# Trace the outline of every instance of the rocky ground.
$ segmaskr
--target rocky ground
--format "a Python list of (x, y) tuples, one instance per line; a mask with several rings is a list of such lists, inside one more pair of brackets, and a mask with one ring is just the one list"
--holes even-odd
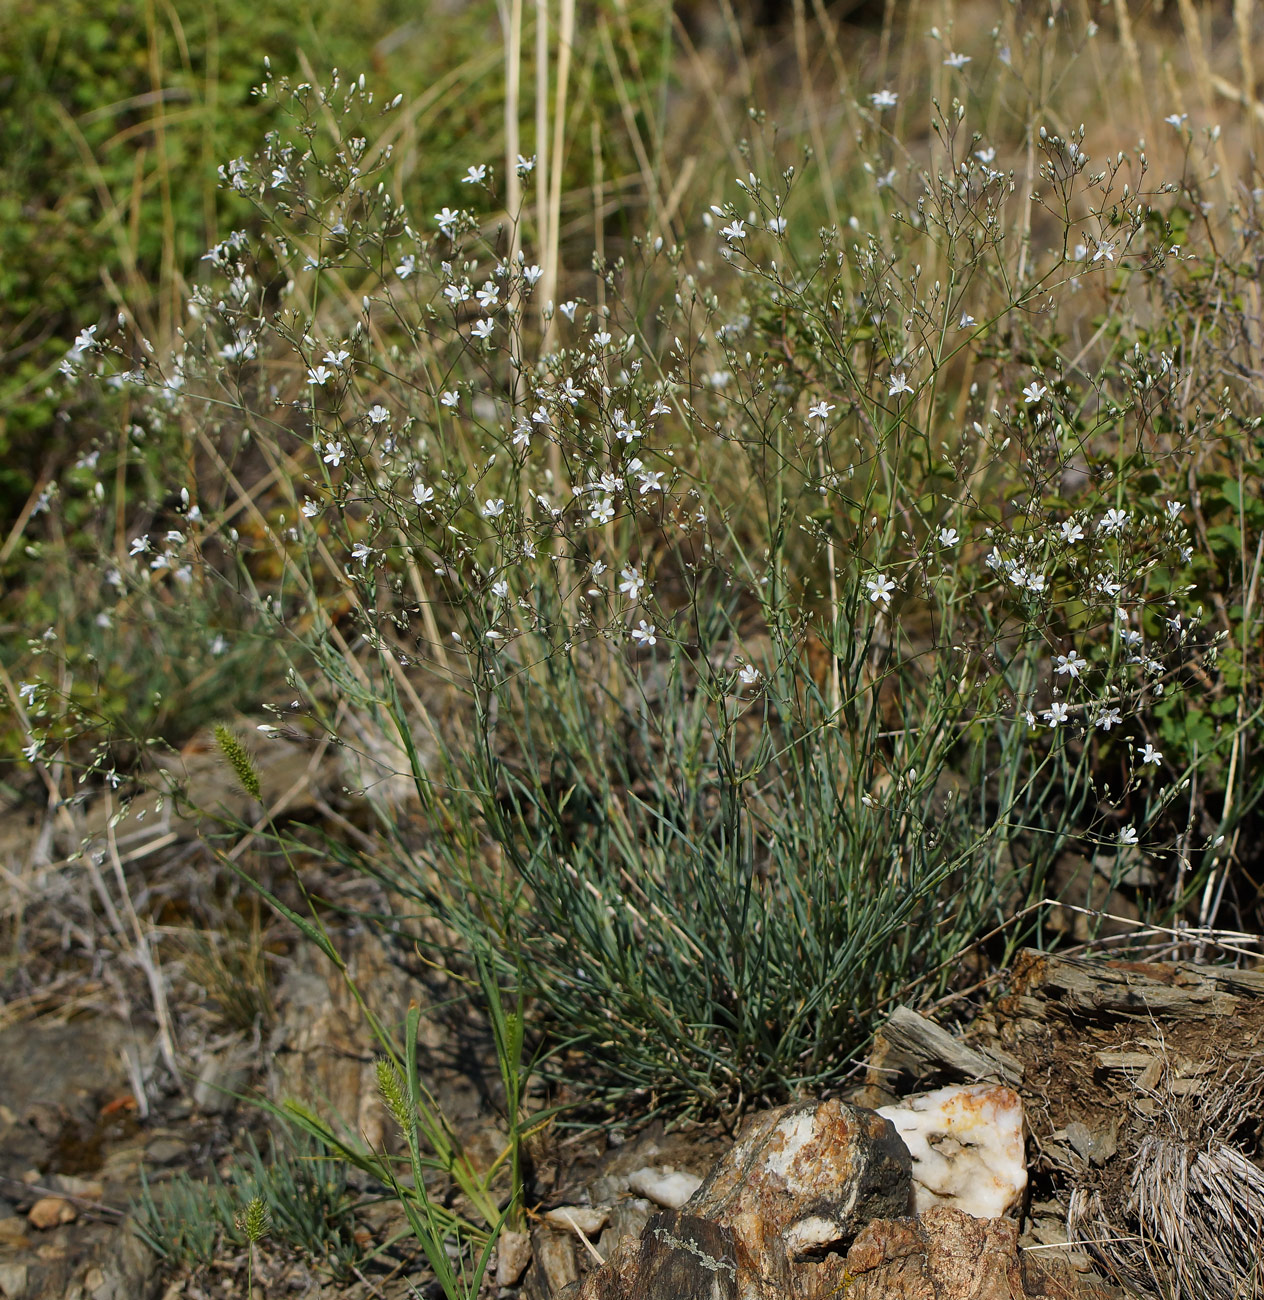
[[(1027, 956), (980, 995), (941, 1007), (933, 1019), (900, 1007), (876, 1042), (866, 1073), (839, 1099), (754, 1118), (739, 1140), (719, 1126), (666, 1132), (661, 1124), (550, 1129), (532, 1144), (527, 1231), (506, 1236), (486, 1293), (529, 1300), (822, 1299), (845, 1292), (853, 1300), (1014, 1300), (1025, 1295), (1102, 1297), (1131, 1276), (1136, 1260), (1091, 1254), (1080, 1242), (1131, 1231), (1128, 1183), (1144, 1141), (1160, 1131), (1242, 1153), (1257, 1179), (1264, 1105), (1254, 1067), (1264, 1032), (1264, 973), (1175, 962), (1106, 964), (1095, 959)], [(208, 1266), (192, 1269), (161, 1260), (131, 1230), (143, 1169), (157, 1200), (181, 1179), (239, 1167), (248, 1134), (263, 1148), (267, 1116), (245, 1097), (298, 1098), (379, 1146), (391, 1139), (374, 1078), (374, 1044), (340, 974), (318, 954), (253, 910), (249, 892), (227, 888), (192, 824), (177, 819), (173, 803), (155, 804), (143, 835), (110, 843), (96, 860), (77, 859), (40, 818), (6, 820), (5, 861), (29, 864), (9, 877), (9, 966), (0, 1007), (0, 1296), (9, 1300), (197, 1300), (246, 1295), (246, 1251), (226, 1245)], [(982, 1081), (1009, 1090), (1025, 1114), (1027, 1186), (1005, 1219), (970, 1218), (948, 1194), (918, 1220), (906, 1215), (919, 1167), (869, 1110), (930, 1089)], [(422, 1021), (421, 1059), (432, 1088), (475, 1161), (491, 1161), (503, 1142), (498, 1079), (486, 1029), (468, 1015), (436, 969), (349, 922), (334, 936), (376, 1015), (398, 1025), (413, 998), (434, 1011)], [(263, 1240), (254, 1259), (255, 1294), (395, 1300), (426, 1275), (397, 1210), (352, 1179), (349, 1235), (359, 1252), (339, 1273)], [(273, 796), (323, 817), (290, 761), (266, 774)], [(323, 895), (356, 902), (364, 884), (312, 877)], [(978, 1148), (974, 1138), (930, 1136), (936, 1156)], [(1076, 1243), (1068, 1245), (1067, 1209), (1077, 1187), (1082, 1200)], [(1217, 1194), (1260, 1199), (1242, 1171)]]

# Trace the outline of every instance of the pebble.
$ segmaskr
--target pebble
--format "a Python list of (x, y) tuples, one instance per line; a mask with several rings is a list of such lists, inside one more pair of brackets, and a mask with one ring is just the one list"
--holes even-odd
[(48, 1230), (73, 1221), (77, 1218), (77, 1212), (70, 1202), (60, 1197), (46, 1196), (37, 1200), (28, 1212), (27, 1217), (31, 1225), (39, 1230)]
[(25, 1221), (16, 1215), (6, 1215), (0, 1219), (0, 1248), (15, 1249), (27, 1243)]
[(565, 1206), (546, 1211), (544, 1218), (551, 1226), (565, 1230), (574, 1231), (591, 1237), (599, 1233), (609, 1220), (610, 1212), (609, 1207), (593, 1206)]
[(26, 1294), (28, 1282), (28, 1269), (26, 1264), (16, 1263), (5, 1263), (0, 1265), (0, 1294), (8, 1300), (18, 1300)]
[(183, 1158), (187, 1150), (186, 1144), (176, 1139), (167, 1137), (158, 1137), (151, 1141), (145, 1148), (145, 1158), (147, 1162), (156, 1165), (169, 1165)]
[(656, 1169), (646, 1167), (633, 1172), (628, 1178), (627, 1185), (634, 1192), (665, 1208), (672, 1209), (680, 1208), (689, 1200), (702, 1184), (702, 1179), (696, 1175), (668, 1168)]
[(528, 1234), (505, 1229), (497, 1240), (497, 1256), (496, 1279), (497, 1286), (501, 1288), (513, 1287), (521, 1277), (531, 1259), (531, 1241)]

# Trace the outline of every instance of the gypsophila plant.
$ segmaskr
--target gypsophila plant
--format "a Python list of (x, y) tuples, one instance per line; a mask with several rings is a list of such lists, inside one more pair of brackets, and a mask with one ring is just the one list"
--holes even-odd
[[(1260, 704), (1249, 655), (1259, 638), (1243, 476), (1260, 443), (1249, 370), (1223, 360), (1253, 346), (1243, 311), (1204, 336), (1191, 303), (1225, 267), (1211, 240), (1201, 243), (1196, 150), (1183, 177), (1154, 181), (1144, 147), (1097, 161), (1089, 133), (1043, 125), (1044, 104), (1025, 100), (1026, 164), (1006, 164), (962, 94), (921, 104), (931, 138), (917, 153), (892, 131), (880, 89), (857, 103), (856, 216), (814, 223), (817, 154), (751, 115), (741, 174), (679, 228), (652, 225), (542, 300), (540, 284), (561, 282), (528, 205), (506, 206), (538, 161), (472, 159), (463, 206), (411, 212), (389, 189), (372, 136), (386, 118), (362, 80), (325, 90), (270, 81), (259, 92), (289, 108), (294, 126), (222, 169), (222, 182), (257, 205), (266, 239), (231, 234), (208, 253), (180, 351), (161, 359), (114, 336), (88, 339), (78, 360), (145, 394), (148, 428), (178, 427), (215, 476), (266, 481), (267, 499), (243, 490), (245, 529), (200, 526), (139, 543), (126, 582), (218, 581), (237, 587), (288, 654), (292, 708), (277, 743), (321, 738), (362, 751), (355, 790), (373, 810), (381, 843), (330, 848), (445, 925), (463, 959), (522, 974), (546, 1028), (587, 1052), (590, 1087), (685, 1109), (738, 1104), (836, 1080), (894, 1001), (940, 990), (984, 932), (1043, 940), (1049, 882), (1062, 855), (1081, 853), (1094, 865), (1082, 906), (1098, 909), (1144, 853), (1151, 870), (1139, 910), (1212, 924), (1227, 878), (1220, 850), (1260, 793), (1243, 755)], [(1236, 607), (1194, 561), (1216, 544), (1192, 484), (1209, 475), (1238, 506)], [(1196, 813), (1190, 785), (1205, 762), (1224, 764), (1231, 796)], [(1228, 697), (1232, 705), (1192, 748), (1183, 725)], [(965, 79), (971, 58), (945, 47), (944, 67)], [(1220, 661), (1233, 650), (1239, 690), (1227, 694)], [(1238, 270), (1255, 253), (1241, 213)]]

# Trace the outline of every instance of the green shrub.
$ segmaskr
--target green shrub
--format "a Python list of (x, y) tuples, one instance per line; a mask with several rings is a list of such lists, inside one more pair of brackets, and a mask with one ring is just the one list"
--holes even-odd
[[(1152, 184), (1143, 154), (1091, 162), (1085, 132), (1034, 137), (1032, 199), (1021, 198), (958, 102), (931, 111), (935, 162), (882, 171), (892, 143), (877, 114), (860, 112), (873, 222), (815, 231), (798, 217), (816, 206), (783, 141), (759, 132), (740, 146), (752, 169), (676, 243), (651, 228), (563, 305), (536, 300), (555, 272), (514, 250), (531, 234), (514, 215), (495, 227), (495, 171), (472, 165), (461, 205), (415, 221), (375, 170), (372, 137), (392, 120), (355, 82), (324, 95), (276, 80), (265, 91), (294, 114), (294, 129), (225, 175), (258, 209), (268, 238), (222, 241), (180, 356), (122, 376), (156, 397), (144, 415), (155, 438), (174, 428), (258, 469), (284, 498), (246, 541), (194, 522), (153, 562), (148, 538), (127, 567), (128, 582), (167, 584), (183, 565), (245, 586), (256, 617), (291, 648), (290, 688), (307, 702), (311, 728), (349, 746), (374, 737), (361, 766), (383, 845), (347, 858), (444, 922), (462, 955), (520, 970), (554, 1039), (581, 1049), (605, 1092), (695, 1109), (754, 1100), (837, 1079), (892, 1001), (942, 990), (962, 953), (988, 932), (1005, 934), (1002, 955), (1041, 927), (1052, 863), (1069, 850), (1088, 856), (1102, 882), (1091, 911), (1144, 851), (1158, 883), (1139, 902), (1153, 917), (1174, 919), (1224, 875), (1218, 850), (1260, 793), (1245, 775), (1207, 832), (1190, 835), (1189, 781), (1201, 764), (1236, 764), (1260, 704), (1239, 649), (1236, 706), (1190, 750), (1172, 730), (1224, 697), (1218, 660), (1230, 637), (1207, 627), (1195, 551), (1216, 552), (1187, 490), (1191, 464), (1231, 492), (1258, 436), (1247, 384), (1224, 388), (1227, 333), (1191, 339), (1199, 286), (1225, 259), (1188, 235), (1194, 182)], [(104, 336), (86, 362), (128, 367), (127, 350)], [(411, 781), (418, 822), (385, 783), (402, 772)]]

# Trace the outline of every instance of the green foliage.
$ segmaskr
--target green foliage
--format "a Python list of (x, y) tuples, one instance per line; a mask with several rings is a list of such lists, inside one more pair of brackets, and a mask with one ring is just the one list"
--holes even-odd
[(279, 1142), (270, 1138), (266, 1158), (250, 1138), (244, 1160), (234, 1165), (226, 1180), (216, 1172), (209, 1180), (195, 1180), (182, 1171), (158, 1188), (143, 1178), (140, 1200), (131, 1208), (138, 1233), (152, 1249), (173, 1267), (208, 1269), (226, 1247), (244, 1248), (255, 1245), (266, 1232), (276, 1245), (291, 1250), (339, 1280), (348, 1279), (365, 1254), (354, 1238), (356, 1194), (347, 1184), (347, 1166), (304, 1135), (296, 1134)]

